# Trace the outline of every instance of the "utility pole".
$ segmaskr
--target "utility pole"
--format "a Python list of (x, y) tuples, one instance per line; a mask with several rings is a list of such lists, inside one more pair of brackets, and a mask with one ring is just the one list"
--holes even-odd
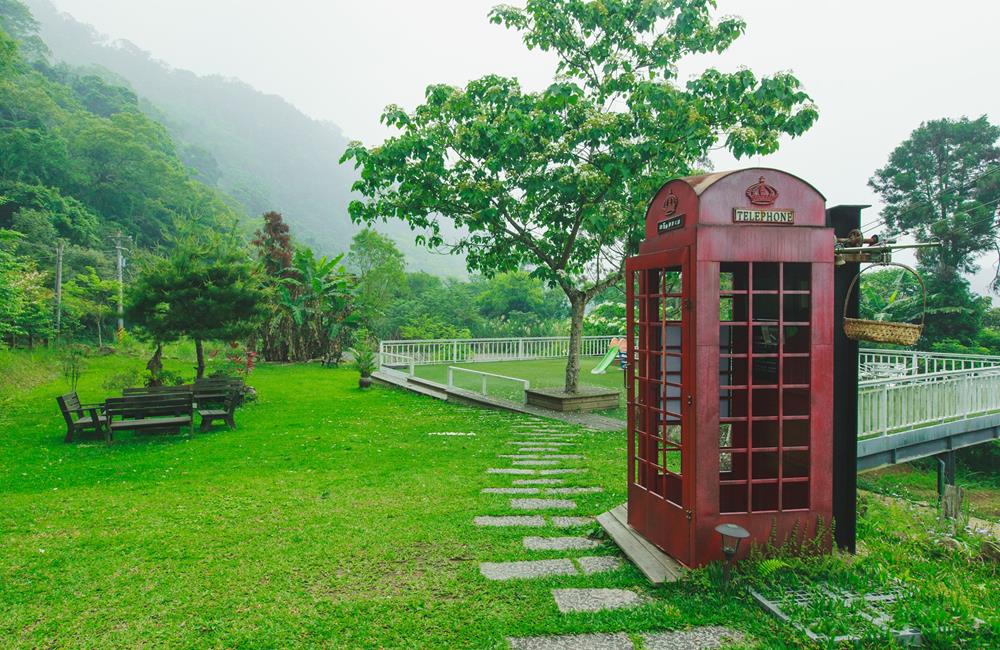
[(117, 322), (117, 330), (120, 334), (124, 329), (124, 287), (123, 280), (124, 258), (123, 253), (124, 249), (122, 244), (123, 238), (122, 232), (118, 231), (114, 237), (116, 256), (116, 266), (118, 287)]
[(56, 261), (55, 284), (55, 325), (57, 340), (61, 334), (61, 311), (62, 289), (63, 258), (66, 244), (65, 240), (58, 239), (56, 245)]

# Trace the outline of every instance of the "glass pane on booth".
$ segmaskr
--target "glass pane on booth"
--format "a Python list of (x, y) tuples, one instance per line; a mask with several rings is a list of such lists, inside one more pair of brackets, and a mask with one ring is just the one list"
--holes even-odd
[[(808, 507), (808, 497), (811, 390), (811, 264), (769, 263), (720, 264), (720, 329), (719, 348), (720, 485), (720, 512), (764, 512)], [(791, 490), (787, 499), (782, 498), (785, 490)]]
[(680, 505), (683, 446), (685, 439), (682, 415), (683, 362), (682, 357), (684, 300), (681, 269), (675, 268), (642, 270), (635, 274), (640, 278), (636, 303), (637, 318), (635, 374), (636, 388), (629, 395), (633, 420), (634, 446), (632, 450), (635, 484), (651, 494)]

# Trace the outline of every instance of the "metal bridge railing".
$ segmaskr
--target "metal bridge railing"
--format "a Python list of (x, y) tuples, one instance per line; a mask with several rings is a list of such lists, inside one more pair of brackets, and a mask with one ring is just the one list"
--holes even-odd
[(911, 351), (902, 351), (871, 349), (862, 349), (859, 353), (859, 369), (862, 380), (869, 379), (888, 378), (975, 369), (1000, 366), (1000, 356), (975, 355)]
[(1000, 366), (964, 370), (919, 374), (904, 377), (875, 379), (859, 382), (858, 423), (859, 439), (880, 436), (953, 420), (958, 420), (1000, 411)]

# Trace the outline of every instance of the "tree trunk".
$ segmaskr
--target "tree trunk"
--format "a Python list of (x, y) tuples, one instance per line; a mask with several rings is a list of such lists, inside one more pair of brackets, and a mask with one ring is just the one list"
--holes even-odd
[(578, 384), (580, 368), (580, 357), (582, 342), (583, 319), (587, 300), (583, 295), (569, 296), (571, 307), (571, 320), (569, 348), (565, 377), (565, 393), (574, 394), (578, 392)]
[(99, 349), (103, 347), (102, 333), (101, 322), (101, 318), (99, 317), (95, 320), (97, 320), (97, 329)]
[(151, 375), (150, 386), (160, 386), (161, 384), (159, 378), (163, 368), (162, 359), (162, 343), (158, 342), (154, 353), (146, 366)]
[(195, 342), (197, 361), (196, 374), (196, 378), (199, 379), (203, 378), (205, 369), (205, 363), (203, 342), (200, 338), (196, 338)]

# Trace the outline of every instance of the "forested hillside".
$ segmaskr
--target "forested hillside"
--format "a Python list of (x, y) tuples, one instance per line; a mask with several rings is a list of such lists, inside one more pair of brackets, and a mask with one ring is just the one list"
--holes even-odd
[[(106, 79), (118, 79), (131, 87), (139, 98), (142, 111), (164, 125), (179, 145), (178, 154), (203, 182), (217, 187), (240, 202), (250, 215), (279, 209), (304, 243), (325, 254), (345, 252), (358, 228), (351, 223), (347, 210), (354, 170), (338, 162), (349, 141), (336, 125), (313, 120), (279, 97), (262, 93), (239, 81), (215, 76), (202, 77), (185, 70), (174, 69), (128, 42), (109, 43), (91, 27), (58, 12), (48, 0), (25, 0), (41, 26), (40, 34), (55, 58), (76, 65), (91, 66)], [(446, 275), (464, 275), (464, 263), (458, 258), (432, 254), (414, 244), (413, 234), (407, 226), (396, 224), (385, 227), (414, 268)]]
[(110, 239), (119, 232), (126, 236), (133, 257), (167, 244), (178, 229), (230, 230), (236, 227), (243, 210), (217, 190), (195, 179), (182, 161), (167, 130), (140, 111), (138, 98), (131, 90), (70, 66), (50, 63), (30, 14), (16, 0), (0, 0), (0, 273), (4, 292), (0, 299), (0, 335), (46, 338), (52, 333), (51, 295), (57, 246), (64, 251), (63, 276), (67, 278), (65, 302), (77, 304), (66, 312), (81, 320), (107, 310), (109, 289), (100, 280), (111, 275)]

